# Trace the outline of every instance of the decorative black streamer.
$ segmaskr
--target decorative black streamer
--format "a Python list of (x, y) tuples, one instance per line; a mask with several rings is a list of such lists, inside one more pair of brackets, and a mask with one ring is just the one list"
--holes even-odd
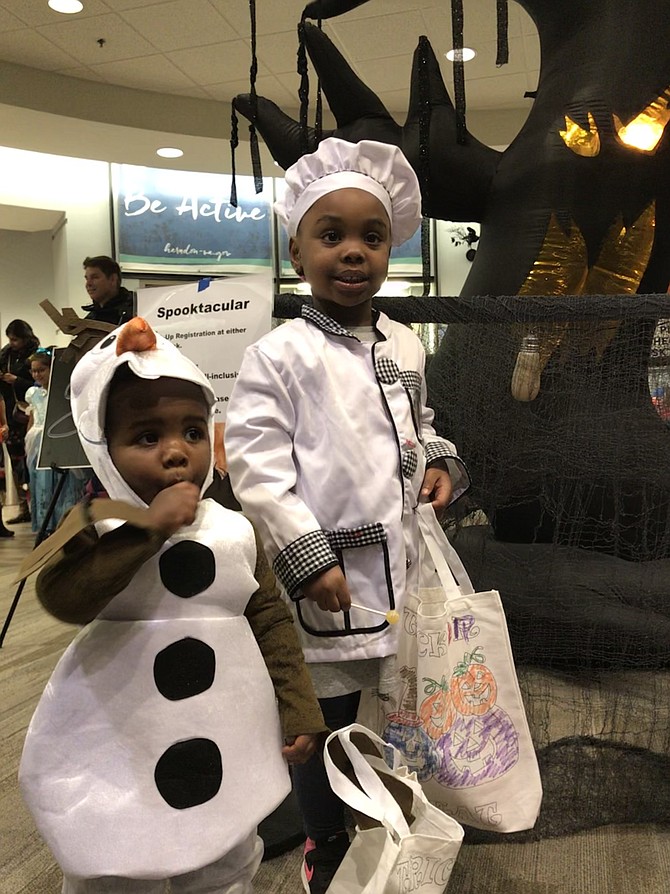
[(239, 144), (238, 131), (238, 120), (233, 100), (231, 104), (231, 136), (230, 140), (231, 152), (231, 188), (229, 204), (234, 207), (238, 206), (236, 183), (236, 176), (235, 153)]
[(253, 123), (257, 116), (257, 105), (256, 80), (258, 67), (256, 45), (256, 5), (255, 0), (249, 0), (251, 32), (251, 52), (252, 56), (250, 68), (250, 86), (251, 100), (252, 122), (249, 127), (250, 149), (255, 190), (256, 194), (260, 193), (263, 188), (263, 182), (258, 139), (255, 127)]
[[(315, 127), (314, 131), (316, 148), (322, 139), (323, 129), (323, 105), (321, 85), (320, 79), (317, 79), (317, 86), (316, 107), (315, 118)], [(322, 30), (322, 21), (320, 18), (317, 23), (319, 29)]]
[(465, 144), (466, 140), (465, 107), (466, 109), (465, 96), (464, 67), (462, 55), (463, 45), (463, 0), (451, 0), (453, 49), (455, 53), (453, 64), (456, 122), (457, 126), (457, 144)]
[(508, 30), (508, 0), (497, 0), (497, 47), (496, 66), (499, 67), (508, 63), (509, 59)]
[[(418, 51), (419, 65), (419, 102), (420, 106), (419, 119), (419, 169), (418, 174), (422, 195), (427, 196), (430, 190), (430, 174), (429, 155), (431, 112), (430, 93), (430, 83), (428, 71), (429, 49), (428, 39), (422, 35), (419, 39)], [(424, 215), (421, 225), (421, 247), (423, 290), (422, 297), (429, 295), (431, 283), (430, 232), (429, 220)]]
[(430, 292), (431, 284), (431, 249), (430, 238), (431, 234), (430, 223), (430, 219), (424, 216), (421, 222), (421, 250), (423, 286), (422, 297), (428, 297)]
[(300, 144), (301, 156), (309, 152), (308, 120), (309, 88), (307, 55), (305, 42), (303, 21), (301, 21), (298, 26), (297, 72), (300, 77), (300, 83), (298, 93), (300, 101), (300, 115), (299, 119), (300, 127)]

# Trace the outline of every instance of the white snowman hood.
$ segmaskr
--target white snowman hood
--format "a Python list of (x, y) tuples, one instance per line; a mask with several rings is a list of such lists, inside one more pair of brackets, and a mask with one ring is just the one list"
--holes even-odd
[[(109, 387), (116, 370), (126, 363), (138, 378), (154, 380), (163, 377), (175, 378), (191, 382), (200, 386), (210, 409), (209, 428), (210, 444), (213, 444), (213, 413), (216, 396), (206, 376), (170, 342), (154, 332), (144, 319), (137, 317), (112, 332), (83, 356), (72, 373), (70, 384), (70, 397), (73, 419), (84, 451), (94, 471), (112, 499), (119, 499), (143, 508), (147, 506), (126, 483), (111, 461), (105, 435), (105, 419)], [(210, 481), (211, 473), (202, 486), (204, 491)]]

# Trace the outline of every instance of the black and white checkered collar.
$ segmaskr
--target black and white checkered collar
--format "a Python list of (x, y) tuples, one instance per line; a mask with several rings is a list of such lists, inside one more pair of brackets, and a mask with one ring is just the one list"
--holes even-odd
[[(352, 338), (356, 338), (356, 336), (332, 318), (318, 310), (312, 304), (304, 303), (301, 309), (301, 316), (309, 322), (315, 325), (323, 331), (329, 334)], [(388, 337), (387, 326), (386, 327), (387, 318), (373, 307), (372, 312), (372, 325), (386, 338)]]

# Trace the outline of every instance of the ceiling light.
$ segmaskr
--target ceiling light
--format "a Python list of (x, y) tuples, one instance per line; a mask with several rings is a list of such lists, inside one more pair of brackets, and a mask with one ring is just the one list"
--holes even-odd
[(476, 52), (472, 49), (468, 47), (464, 47), (460, 50), (454, 49), (450, 50), (445, 54), (447, 59), (450, 61), (461, 61), (466, 62), (471, 60), (476, 56)]
[(178, 158), (184, 155), (183, 150), (178, 148), (168, 147), (162, 147), (157, 150), (156, 153), (159, 156), (166, 158)]
[(83, 3), (78, 0), (48, 0), (48, 6), (57, 12), (65, 14), (74, 14), (80, 12), (83, 8)]

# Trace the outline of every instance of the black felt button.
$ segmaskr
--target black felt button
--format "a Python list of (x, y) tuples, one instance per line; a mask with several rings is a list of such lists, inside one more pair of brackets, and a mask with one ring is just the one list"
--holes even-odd
[(159, 566), (161, 581), (168, 590), (175, 595), (182, 598), (190, 598), (206, 590), (213, 582), (215, 578), (215, 558), (211, 549), (205, 545), (192, 541), (183, 541), (171, 547), (162, 554), (159, 561)]
[(214, 651), (209, 645), (195, 638), (185, 638), (169, 645), (158, 653), (154, 661), (154, 678), (158, 691), (167, 699), (174, 701), (191, 697), (203, 692), (213, 685), (216, 664)]
[(157, 763), (154, 774), (155, 782), (159, 792), (168, 805), (176, 809), (184, 809), (202, 804), (212, 799), (218, 793), (222, 780), (222, 761), (219, 749), (212, 740), (201, 738), (194, 738), (176, 743), (166, 750)]

